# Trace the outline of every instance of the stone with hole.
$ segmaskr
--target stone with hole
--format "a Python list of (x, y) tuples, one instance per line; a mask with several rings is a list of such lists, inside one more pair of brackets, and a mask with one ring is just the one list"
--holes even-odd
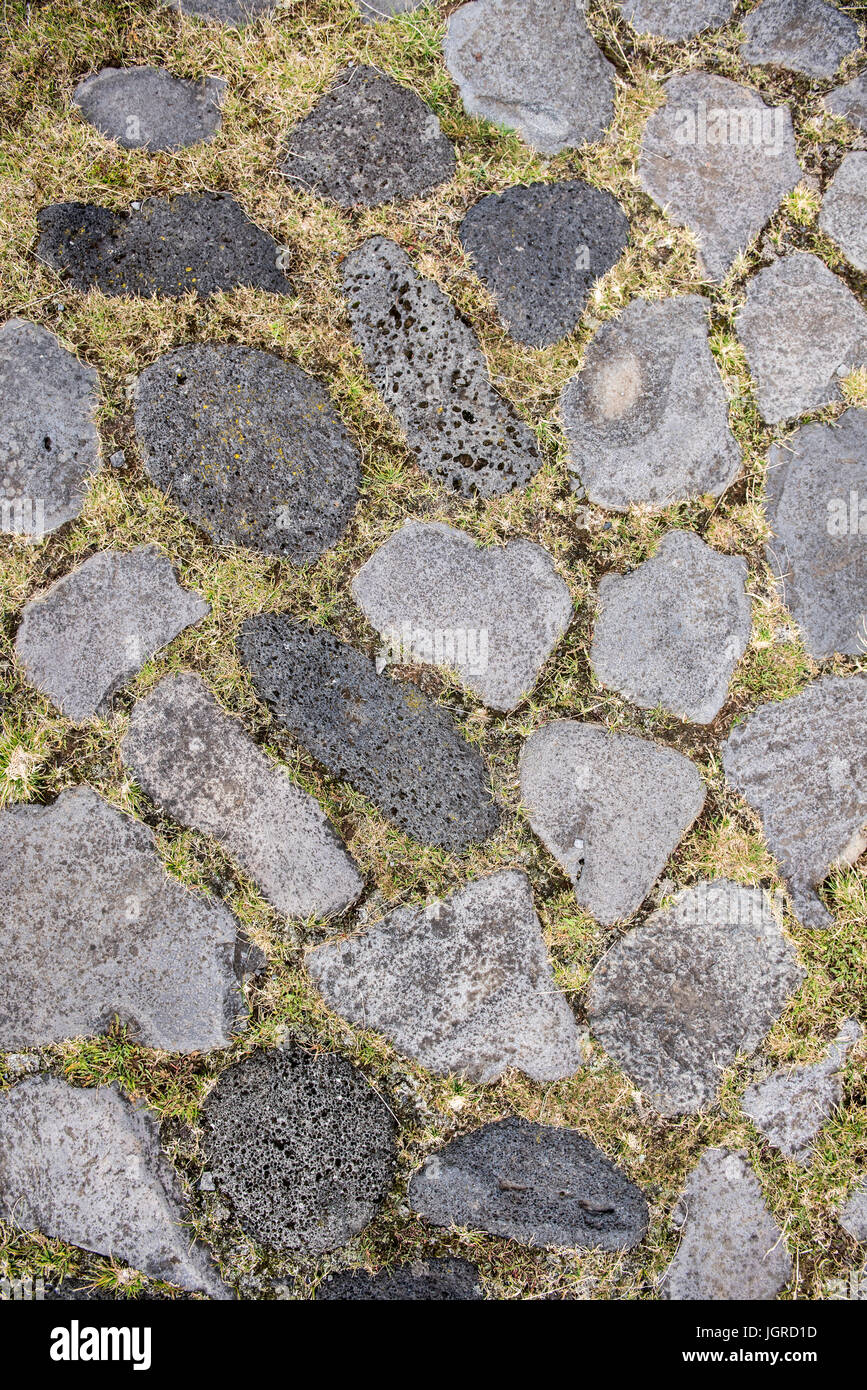
[(867, 151), (854, 151), (845, 156), (824, 196), (818, 224), (836, 244), (853, 267), (862, 272), (867, 271)]
[(221, 123), (220, 109), (226, 90), (225, 79), (211, 77), (195, 82), (177, 77), (162, 68), (144, 67), (105, 68), (78, 84), (73, 95), (73, 103), (88, 122), (125, 149), (176, 150), (213, 139)]
[(834, 77), (843, 59), (856, 52), (859, 46), (858, 28), (854, 20), (823, 0), (761, 0), (763, 1), (740, 21), (747, 37), (741, 46), (741, 56), (749, 65), (766, 65), (792, 71), (814, 79), (829, 79)]
[(855, 1019), (849, 1019), (842, 1026), (824, 1056), (816, 1063), (778, 1070), (762, 1081), (747, 1088), (742, 1101), (743, 1110), (770, 1145), (786, 1157), (806, 1166), (811, 1161), (813, 1144), (823, 1125), (843, 1100), (842, 1071), (850, 1051), (861, 1038), (861, 1028)]

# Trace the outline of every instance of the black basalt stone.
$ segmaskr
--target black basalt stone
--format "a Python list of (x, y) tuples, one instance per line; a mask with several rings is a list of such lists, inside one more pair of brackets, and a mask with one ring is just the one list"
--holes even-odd
[(317, 1290), (316, 1301), (478, 1301), (481, 1297), (477, 1268), (466, 1261), (452, 1258), (438, 1258), (402, 1266), (392, 1271), (382, 1271), (374, 1275), (361, 1271), (338, 1274), (322, 1282)]

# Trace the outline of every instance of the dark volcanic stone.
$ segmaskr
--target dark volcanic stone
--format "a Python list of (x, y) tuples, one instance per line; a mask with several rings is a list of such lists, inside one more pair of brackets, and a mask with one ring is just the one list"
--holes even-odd
[(823, 0), (765, 0), (741, 21), (747, 37), (741, 48), (741, 55), (746, 62), (753, 65), (770, 65), (805, 74), (811, 78), (828, 79), (834, 76), (843, 59), (856, 51), (859, 43), (858, 30), (854, 20)]
[(449, 1258), (437, 1258), (399, 1267), (392, 1271), (382, 1271), (374, 1275), (361, 1271), (333, 1275), (319, 1286), (316, 1296), (318, 1301), (476, 1301), (482, 1297), (479, 1287), (479, 1278), (477, 1268), (464, 1260)]
[(179, 78), (162, 69), (149, 67), (120, 69), (108, 67), (83, 81), (76, 88), (72, 101), (84, 117), (104, 135), (128, 149), (174, 150), (212, 139), (220, 124), (220, 107), (227, 84), (222, 78), (207, 78), (199, 83)]
[(377, 673), (369, 658), (324, 630), (306, 626), (279, 615), (262, 614), (245, 622), (238, 642), (243, 662), (250, 668), (258, 692), (280, 722), (335, 776), (345, 780), (369, 797), (392, 822), (420, 841), (456, 852), (490, 836), (500, 821), (488, 789), (488, 776), (482, 759), (457, 733), (449, 718), (411, 685), (403, 685)]
[(136, 388), (135, 427), (147, 473), (196, 523), (204, 527), (218, 543), (244, 545), (303, 564), (314, 560), (340, 538), (356, 505), (360, 470), (359, 454), (321, 384), (292, 363), (248, 347), (217, 344), (184, 346), (163, 356), (141, 373)]

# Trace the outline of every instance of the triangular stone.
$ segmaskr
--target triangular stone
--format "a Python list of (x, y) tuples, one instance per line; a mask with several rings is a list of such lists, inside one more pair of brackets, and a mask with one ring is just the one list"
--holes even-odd
[(842, 1070), (851, 1049), (861, 1039), (861, 1027), (851, 1018), (843, 1025), (823, 1058), (817, 1063), (779, 1070), (746, 1090), (741, 1107), (771, 1146), (801, 1164), (808, 1164), (812, 1156), (813, 1143), (823, 1125), (843, 1100)]

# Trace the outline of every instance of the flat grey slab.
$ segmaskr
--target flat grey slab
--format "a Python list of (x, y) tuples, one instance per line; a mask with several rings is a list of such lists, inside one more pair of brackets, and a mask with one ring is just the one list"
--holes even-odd
[(698, 296), (682, 296), (655, 302), (638, 299), (598, 331), (587, 348), (583, 369), (565, 385), (561, 399), (561, 418), (570, 446), (569, 466), (579, 477), (589, 500), (611, 510), (624, 511), (637, 503), (654, 509), (706, 494), (718, 497), (735, 479), (741, 467), (741, 451), (728, 425), (728, 399), (709, 347), (706, 302)]
[(362, 1072), (342, 1057), (333, 1053), (309, 1054), (295, 1047), (256, 1052), (224, 1071), (203, 1106), (204, 1152), (220, 1193), (231, 1201), (241, 1227), (266, 1248), (315, 1254), (337, 1248), (363, 1229), (375, 1216), (391, 1188), (396, 1160), (395, 1126), (388, 1108)]
[(268, 15), (276, 8), (277, 0), (163, 0), (166, 6), (173, 8), (185, 14), (221, 22), (229, 26), (241, 28), (259, 16)]
[(527, 1245), (570, 1249), (595, 1247), (609, 1252), (633, 1248), (644, 1237), (648, 1222), (648, 1205), (641, 1190), (589, 1140), (575, 1130), (535, 1124), (518, 1117), (508, 1117), (465, 1134), (430, 1156), (410, 1181), (408, 1198), (411, 1208), (438, 1227), (456, 1226), (485, 1231)]
[(840, 376), (867, 362), (867, 314), (847, 286), (810, 252), (792, 252), (761, 271), (748, 282), (746, 302), (736, 317), (736, 328), (755, 382), (758, 407), (764, 419), (774, 425), (840, 399)]
[(18, 532), (38, 539), (79, 515), (85, 500), (87, 479), (100, 465), (100, 447), (95, 421), (98, 398), (98, 373), (78, 360), (44, 327), (19, 319), (9, 319), (0, 329), (0, 533)]
[(154, 546), (143, 546), (131, 552), (102, 551), (90, 557), (81, 567), (55, 583), (46, 593), (25, 605), (15, 642), (16, 654), (29, 680), (77, 724), (108, 710), (112, 696), (129, 682), (152, 656), (186, 628), (209, 615), (211, 605), (178, 584), (170, 559)]
[(242, 345), (194, 344), (166, 353), (140, 374), (135, 389), (135, 430), (147, 474), (219, 544), (248, 546), (301, 564), (312, 561), (337, 542), (348, 524), (359, 498), (360, 454), (321, 383), (293, 363)]
[(834, 921), (816, 892), (835, 863), (853, 863), (867, 846), (867, 745), (864, 734), (867, 723), (867, 675), (848, 678), (827, 676), (813, 683), (801, 694), (762, 706), (734, 729), (721, 751), (726, 778), (760, 814), (768, 845), (778, 862), (791, 892), (796, 914), (807, 927), (826, 927)]
[(453, 147), (442, 133), (437, 116), (416, 93), (371, 66), (351, 66), (343, 69), (330, 90), (318, 101), (311, 112), (290, 131), (287, 152), (280, 169), (293, 184), (330, 198), (343, 207), (374, 206), (400, 199), (421, 197), (452, 177), (456, 168)]
[(859, 129), (867, 130), (867, 69), (847, 83), (835, 89), (824, 97), (825, 104), (833, 114), (843, 116)]
[(316, 1294), (317, 1301), (474, 1301), (481, 1300), (478, 1269), (467, 1261), (451, 1258), (436, 1258), (416, 1262), (372, 1275), (364, 1271), (340, 1273), (330, 1276), (319, 1285)]
[(37, 216), (39, 236), (35, 254), (77, 289), (85, 292), (95, 287), (108, 296), (178, 298), (191, 291), (201, 297), (238, 287), (253, 287), (285, 296), (293, 289), (277, 263), (280, 249), (271, 236), (251, 221), (229, 193), (202, 192), (147, 199), (139, 208), (120, 213), (95, 204), (63, 203), (42, 207)]
[(867, 509), (863, 504), (867, 499), (867, 410), (849, 409), (833, 426), (809, 425), (794, 433), (783, 446), (773, 446), (769, 453), (766, 511), (772, 537), (766, 548), (767, 561), (781, 584), (783, 599), (803, 631), (807, 650), (818, 660), (839, 652), (855, 656), (863, 654), (867, 640)]
[(263, 614), (245, 621), (239, 640), (240, 656), (251, 672), (255, 687), (276, 718), (332, 775), (350, 783), (373, 801), (390, 821), (420, 841), (459, 853), (471, 843), (486, 839), (499, 825), (499, 813), (490, 796), (488, 774), (481, 756), (459, 736), (447, 714), (428, 701), (414, 685), (402, 684), (377, 673), (371, 660), (325, 630), (298, 624), (284, 616)]
[(571, 878), (579, 904), (605, 926), (627, 917), (641, 905), (680, 840), (702, 810), (706, 790), (696, 766), (682, 754), (631, 735), (610, 732), (602, 726), (558, 719), (543, 726), (524, 743), (520, 764), (521, 797), (533, 829)]
[(747, 37), (741, 46), (741, 56), (748, 64), (773, 66), (800, 73), (815, 79), (828, 79), (834, 76), (843, 59), (857, 51), (859, 44), (858, 28), (854, 20), (823, 0), (763, 0), (760, 4), (740, 21)]
[(619, 259), (628, 241), (629, 224), (620, 206), (611, 194), (576, 179), (509, 187), (500, 193), (487, 195), (469, 209), (459, 228), (459, 237), (480, 279), (493, 292), (501, 318), (515, 340), (538, 347), (550, 345), (573, 331), (594, 285)]
[(371, 237), (348, 255), (343, 266), (343, 286), (354, 337), (381, 396), (396, 417), (423, 469), (452, 491), (491, 498), (528, 483), (542, 462), (534, 434), (491, 383), (485, 360), (474, 333), (434, 281), (418, 276), (404, 250), (386, 237)]
[(147, 795), (183, 825), (215, 837), (260, 887), (265, 897), (281, 912), (293, 918), (324, 917), (344, 911), (361, 893), (364, 881), (315, 798), (294, 783), (262, 753), (237, 720), (226, 714), (197, 675), (187, 673), (167, 678), (135, 706), (121, 750), (123, 760)]
[(860, 1243), (867, 1243), (867, 1178), (861, 1186), (854, 1191), (847, 1201), (840, 1215), (840, 1223), (844, 1230), (854, 1239)]
[(504, 870), (472, 882), (460, 891), (422, 907), (399, 908), (362, 934), (316, 948), (305, 957), (308, 972), (329, 1006), (354, 1025), (384, 1033), (398, 1050), (437, 1074), (461, 1073), (477, 1084), (492, 1082), (513, 1066), (537, 1081), (561, 1079), (578, 1071), (582, 1061), (577, 1025), (568, 1002), (556, 986), (528, 878), (520, 871)]
[(662, 707), (681, 718), (709, 725), (726, 701), (730, 679), (749, 642), (752, 614), (745, 586), (747, 567), (743, 557), (723, 555), (711, 549), (694, 533), (679, 530), (665, 533), (654, 556), (627, 575), (605, 575), (599, 586), (599, 609), (589, 658), (597, 679), (642, 708)]
[(742, 1101), (742, 1109), (773, 1148), (777, 1149), (786, 1157), (805, 1165), (811, 1161), (813, 1144), (823, 1125), (843, 1100), (842, 1071), (850, 1051), (861, 1038), (861, 1028), (855, 1019), (849, 1019), (841, 1028), (832, 1044), (818, 1063), (777, 1070), (764, 1080), (747, 1088)]
[(356, 0), (357, 5), (363, 19), (370, 23), (374, 23), (398, 15), (409, 13), (427, 3), (429, 0)]
[(587, 1009), (591, 1030), (611, 1056), (637, 1084), (658, 1113), (668, 1116), (696, 1112), (715, 1100), (723, 1071), (740, 1054), (754, 1051), (781, 1013), (790, 995), (800, 986), (805, 974), (774, 916), (764, 892), (719, 879), (681, 892), (670, 907), (653, 913), (647, 922), (616, 942), (599, 963), (588, 986)]
[(729, 1300), (766, 1301), (774, 1299), (790, 1280), (792, 1267), (782, 1232), (765, 1204), (760, 1184), (744, 1154), (720, 1148), (705, 1150), (689, 1177), (676, 1216), (684, 1228), (679, 1248), (661, 1281), (661, 1297), (672, 1300), (723, 1301)]
[(547, 155), (600, 138), (612, 120), (614, 111), (614, 69), (595, 43), (584, 17), (583, 6), (572, 0), (474, 0), (450, 14), (444, 48), (446, 66), (457, 85), (467, 112), (518, 132), (529, 145)]
[(119, 68), (107, 67), (77, 85), (72, 100), (85, 119), (104, 135), (128, 149), (175, 150), (213, 139), (221, 123), (220, 109), (227, 86), (225, 79), (212, 77), (196, 82), (177, 77), (162, 68), (145, 67)]
[(867, 271), (867, 151), (854, 151), (845, 156), (824, 196), (818, 224), (837, 245), (851, 265), (861, 272)]
[(782, 199), (803, 176), (796, 157), (791, 115), (786, 106), (767, 107), (756, 91), (713, 74), (693, 72), (673, 77), (665, 85), (666, 105), (649, 118), (640, 150), (639, 175), (641, 186), (664, 210), (675, 226), (687, 226), (697, 237), (700, 258), (711, 281), (722, 281), (736, 257), (766, 224)]
[(621, 8), (623, 16), (639, 34), (649, 34), (673, 41), (691, 37), (706, 30), (719, 27), (729, 22), (733, 13), (735, 0), (690, 0), (690, 4), (684, 4), (684, 0), (622, 0)]
[(502, 546), (479, 548), (468, 534), (441, 523), (405, 522), (358, 571), (352, 583), (353, 596), (370, 623), (384, 637), (390, 657), (450, 667), (491, 709), (512, 711), (533, 687), (548, 656), (566, 630), (573, 612), (570, 593), (545, 549), (531, 542), (517, 539)]

